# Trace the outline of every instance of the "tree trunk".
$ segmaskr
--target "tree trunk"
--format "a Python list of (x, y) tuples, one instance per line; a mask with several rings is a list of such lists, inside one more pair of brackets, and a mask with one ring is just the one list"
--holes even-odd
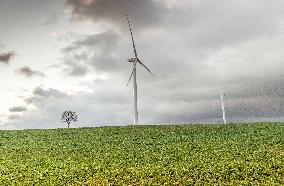
[(70, 124), (71, 123), (68, 123), (68, 129)]

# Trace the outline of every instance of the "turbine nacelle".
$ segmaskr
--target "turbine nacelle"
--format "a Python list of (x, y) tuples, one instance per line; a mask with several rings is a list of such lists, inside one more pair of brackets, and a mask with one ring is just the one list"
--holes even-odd
[(130, 58), (126, 60), (129, 62), (135, 63), (134, 62), (138, 59), (135, 58)]
[(223, 87), (221, 90), (221, 95), (224, 96), (225, 96), (225, 91)]
[(132, 62), (133, 63), (133, 67), (132, 72), (128, 81), (127, 85), (128, 87), (128, 83), (129, 84), (131, 80), (135, 70), (136, 70), (136, 66), (137, 62), (145, 68), (151, 75), (152, 77), (153, 75), (153, 74), (148, 67), (141, 62), (138, 58), (131, 58), (126, 60), (128, 60), (128, 62)]
[(153, 76), (153, 74), (148, 67), (141, 62), (139, 58), (131, 58), (127, 59), (128, 62), (135, 63), (135, 64), (134, 64), (136, 68), (136, 65), (137, 62), (141, 65)]

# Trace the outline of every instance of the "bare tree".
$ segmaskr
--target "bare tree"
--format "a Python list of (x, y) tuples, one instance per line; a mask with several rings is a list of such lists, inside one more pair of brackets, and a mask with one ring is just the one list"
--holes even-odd
[(71, 122), (76, 122), (78, 121), (78, 117), (75, 112), (69, 111), (65, 111), (62, 113), (61, 122), (66, 122), (68, 125), (68, 129)]

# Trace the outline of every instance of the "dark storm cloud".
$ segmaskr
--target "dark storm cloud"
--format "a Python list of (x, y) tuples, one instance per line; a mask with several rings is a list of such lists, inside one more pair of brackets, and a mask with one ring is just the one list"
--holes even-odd
[(7, 53), (0, 53), (0, 62), (2, 63), (9, 64), (9, 63), (11, 59), (15, 54), (14, 52), (9, 52)]
[(153, 0), (120, 0), (68, 0), (66, 4), (72, 6), (72, 15), (74, 19), (83, 19), (87, 18), (95, 22), (103, 21), (118, 25), (125, 21), (124, 18), (126, 10), (131, 16), (131, 17), (137, 21), (136, 25), (140, 28), (151, 26), (158, 24), (167, 10), (167, 7), (163, 4)]
[(17, 73), (26, 77), (40, 76), (44, 76), (44, 73), (43, 73), (39, 71), (32, 70), (30, 67), (26, 66), (22, 67), (16, 70), (16, 74)]
[(17, 107), (13, 107), (9, 108), (9, 111), (12, 112), (23, 112), (27, 110), (28, 109), (24, 106), (15, 106)]
[(72, 16), (92, 20), (96, 23), (100, 21), (105, 22), (109, 22), (113, 25), (117, 25), (125, 31), (127, 26), (123, 13), (125, 8), (129, 13), (134, 31), (139, 34), (145, 30), (140, 28), (159, 29), (165, 29), (183, 38), (189, 47), (213, 47), (234, 44), (255, 37), (262, 35), (273, 35), (279, 28), (279, 22), (282, 16), (282, 11), (281, 0), (270, 1), (266, 0), (259, 2), (242, 0), (238, 1), (230, 0), (222, 0), (217, 3), (208, 0), (194, 1), (179, 1), (174, 3), (170, 1), (172, 6), (167, 5), (167, 1), (151, 0), (140, 1), (136, 0), (68, 0), (67, 4), (72, 6)]
[[(283, 116), (283, 88), (282, 73), (284, 66), (282, 62), (284, 57), (281, 50), (284, 46), (279, 42), (281, 37), (281, 25), (279, 21), (283, 15), (281, 9), (283, 2), (278, 0), (273, 2), (269, 1), (242, 1), (223, 0), (219, 3), (205, 1), (175, 1), (175, 6), (165, 6), (165, 1), (131, 1), (133, 4), (128, 4), (127, 9), (134, 12), (135, 6), (146, 7), (152, 3), (160, 5), (153, 7), (158, 11), (154, 12), (146, 8), (138, 14), (134, 13), (133, 26), (147, 27), (146, 30), (135, 30), (134, 33), (139, 55), (155, 74), (152, 79), (148, 78), (144, 70), (138, 66), (138, 74), (139, 94), (141, 98), (140, 112), (144, 121), (161, 122), (222, 122), (220, 96), (221, 87), (226, 89), (227, 97), (228, 117), (233, 121), (238, 121), (238, 118), (275, 118)], [(66, 51), (73, 53), (83, 48), (87, 51), (98, 51), (88, 58), (82, 57), (84, 64), (93, 68), (98, 72), (111, 73), (112, 78), (127, 79), (129, 68), (123, 62), (132, 52), (128, 31), (111, 30), (102, 34), (92, 35), (73, 43), (73, 45), (66, 47)], [(115, 25), (120, 24), (120, 28), (128, 28), (119, 12), (122, 6), (110, 1), (67, 1), (73, 8), (73, 15), (85, 19), (92, 19), (95, 23), (100, 21)], [(155, 21), (151, 22), (147, 16), (142, 19), (137, 18), (145, 16), (145, 13), (155, 17)], [(115, 12), (102, 11), (104, 7)], [(115, 37), (109, 37), (114, 33)]]

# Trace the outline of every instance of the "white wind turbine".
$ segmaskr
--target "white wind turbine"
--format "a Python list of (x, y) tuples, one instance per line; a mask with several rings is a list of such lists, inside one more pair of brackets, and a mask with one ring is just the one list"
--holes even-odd
[(132, 43), (133, 47), (134, 55), (136, 57), (128, 59), (128, 63), (129, 62), (133, 63), (133, 69), (127, 84), (127, 87), (130, 82), (132, 77), (133, 77), (133, 88), (134, 106), (134, 125), (137, 125), (138, 123), (138, 115), (137, 98), (137, 90), (136, 73), (136, 66), (137, 62), (141, 65), (153, 76), (152, 72), (149, 69), (149, 68), (144, 65), (140, 60), (137, 55), (136, 47), (134, 41), (134, 39), (131, 26), (130, 23), (127, 13), (126, 12), (126, 17), (128, 24), (131, 36)]
[(223, 117), (224, 124), (226, 124), (226, 114), (224, 104), (224, 99), (225, 95), (224, 88), (221, 93), (221, 101), (222, 105)]

